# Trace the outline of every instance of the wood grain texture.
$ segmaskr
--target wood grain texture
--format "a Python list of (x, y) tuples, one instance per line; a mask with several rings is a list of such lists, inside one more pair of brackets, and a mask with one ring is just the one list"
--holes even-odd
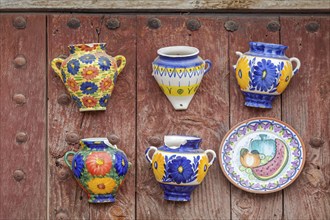
[[(1, 56), (0, 73), (0, 88), (1, 104), (0, 119), (1, 123), (0, 130), (1, 137), (0, 148), (0, 168), (1, 172), (0, 179), (1, 186), (0, 197), (0, 219), (45, 219), (47, 211), (46, 168), (46, 66), (46, 17), (43, 15), (23, 15), (27, 22), (26, 29), (16, 29), (12, 24), (13, 20), (18, 16), (23, 16), (18, 14), (0, 15), (0, 38), (1, 45), (0, 52)], [(15, 68), (13, 61), (17, 55), (23, 55), (26, 60), (26, 64), (19, 68)], [(15, 94), (20, 94), (23, 101), (18, 104), (14, 98)], [(16, 133), (22, 132), (18, 138), (21, 142), (16, 142)]]
[(169, 1), (163, 0), (110, 0), (84, 0), (83, 4), (79, 1), (73, 1), (67, 0), (63, 1), (57, 0), (50, 0), (46, 1), (40, 0), (0, 0), (0, 10), (30, 9), (56, 9), (58, 10), (62, 9), (79, 10), (83, 9), (110, 10), (174, 10), (232, 10), (254, 10), (295, 10), (299, 9), (312, 10), (329, 10), (330, 6), (328, 0), (252, 0), (241, 1), (233, 0), (192, 0), (188, 1), (176, 0)]
[[(329, 86), (330, 82), (330, 72), (328, 71), (330, 67), (330, 21), (329, 17), (300, 17), (284, 16), (280, 18), (282, 27), (281, 30), (281, 43), (289, 46), (287, 53), (288, 57), (294, 56), (300, 59), (302, 66), (297, 74), (293, 78), (288, 88), (282, 96), (282, 114), (283, 120), (291, 124), (301, 135), (305, 144), (307, 152), (307, 158), (304, 170), (298, 179), (289, 187), (284, 190), (284, 219), (330, 219), (330, 148), (329, 144), (330, 136), (330, 117), (329, 113), (330, 101), (330, 90)], [(319, 24), (319, 29), (315, 32), (310, 32), (305, 28), (311, 23)], [(319, 145), (312, 140), (319, 139)]]
[[(282, 215), (282, 192), (278, 192), (267, 195), (258, 195), (245, 192), (232, 185), (231, 188), (231, 195), (232, 217), (234, 219), (281, 219)], [(239, 25), (238, 30), (229, 34), (229, 63), (232, 65), (236, 64), (238, 58), (235, 54), (235, 51), (246, 52), (249, 50), (249, 41), (256, 41), (274, 43), (279, 43), (279, 32), (271, 32), (267, 30), (267, 24), (272, 21), (278, 21), (279, 17), (269, 16), (261, 16), (255, 17), (243, 16), (237, 17), (229, 17), (229, 20), (236, 21)], [(237, 83), (234, 70), (231, 67), (230, 72), (230, 126), (232, 127), (241, 121), (258, 116), (281, 118), (281, 99), (279, 96), (274, 100), (272, 109), (263, 109), (246, 107), (244, 104), (244, 97)]]
[(108, 30), (104, 24), (105, 16), (88, 16), (80, 15), (74, 17), (80, 20), (81, 26), (76, 29), (70, 29), (66, 24), (71, 15), (50, 15), (48, 19), (49, 63), (54, 58), (62, 54), (68, 54), (67, 45), (77, 43), (88, 43), (101, 41), (107, 43), (107, 53), (114, 56), (120, 54), (127, 57), (127, 66), (122, 73), (118, 76), (118, 80), (106, 111), (80, 113), (76, 105), (72, 102), (68, 105), (61, 105), (56, 101), (60, 95), (67, 92), (61, 81), (51, 69), (49, 77), (49, 134), (50, 200), (50, 218), (55, 219), (62, 215), (72, 219), (86, 219), (93, 218), (102, 219), (109, 218), (114, 219), (124, 217), (130, 219), (134, 218), (135, 198), (134, 185), (135, 187), (134, 166), (128, 174), (128, 178), (120, 190), (115, 204), (93, 205), (87, 203), (87, 196), (76, 183), (71, 172), (63, 162), (62, 158), (65, 152), (71, 149), (77, 150), (78, 145), (73, 143), (69, 144), (65, 142), (67, 134), (76, 134), (79, 138), (98, 137), (104, 137), (115, 133), (121, 140), (117, 146), (126, 152), (130, 161), (134, 164), (135, 154), (135, 76), (135, 20), (135, 16), (120, 17), (121, 27), (112, 31)]
[[(203, 183), (193, 192), (191, 201), (186, 203), (178, 203), (164, 200), (162, 190), (154, 178), (150, 165), (146, 161), (144, 153), (149, 144), (148, 140), (153, 137), (159, 137), (162, 141), (164, 134), (195, 135), (203, 139), (202, 148), (205, 150), (209, 148), (217, 151), (222, 137), (228, 129), (229, 121), (228, 76), (228, 65), (226, 57), (228, 47), (227, 34), (223, 27), (226, 17), (218, 17), (168, 16), (156, 16), (161, 22), (161, 27), (157, 29), (150, 29), (147, 25), (148, 18), (153, 16), (138, 16), (137, 33), (137, 71), (138, 77), (137, 84), (137, 138), (138, 146), (137, 153), (137, 203), (137, 219), (230, 219), (230, 205), (229, 184), (220, 171), (218, 162), (214, 163)], [(210, 59), (213, 63), (212, 69), (204, 78), (188, 109), (184, 111), (175, 111), (170, 103), (160, 89), (152, 74), (152, 61), (156, 58), (158, 48), (172, 45), (189, 45), (199, 48), (201, 58)], [(197, 31), (189, 31), (186, 27), (186, 21), (190, 18), (198, 19), (201, 23), (201, 28)]]

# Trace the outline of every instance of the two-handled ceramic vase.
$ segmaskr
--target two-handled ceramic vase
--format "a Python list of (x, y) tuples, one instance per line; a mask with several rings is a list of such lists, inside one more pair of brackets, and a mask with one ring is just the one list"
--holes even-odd
[[(153, 172), (156, 179), (164, 190), (164, 199), (175, 201), (190, 201), (192, 191), (202, 182), (207, 173), (209, 168), (213, 163), (216, 157), (216, 153), (212, 150), (205, 150), (200, 149), (201, 138), (190, 136), (167, 135), (164, 138), (165, 145), (158, 148), (152, 146), (147, 149), (145, 153), (147, 161), (152, 165)], [(151, 158), (149, 153), (154, 150), (154, 153)], [(207, 154), (211, 154), (212, 158), (210, 161)]]

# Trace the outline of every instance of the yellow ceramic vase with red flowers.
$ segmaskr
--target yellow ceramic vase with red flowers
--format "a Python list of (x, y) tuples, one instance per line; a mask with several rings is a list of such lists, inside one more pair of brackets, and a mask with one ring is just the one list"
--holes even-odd
[[(126, 60), (125, 57), (120, 55), (112, 57), (105, 52), (106, 43), (93, 43), (89, 44), (78, 44), (69, 46), (70, 54), (68, 58), (64, 59), (60, 58), (56, 58), (52, 60), (51, 65), (56, 74), (60, 77), (68, 90), (72, 98), (76, 103), (80, 111), (88, 111), (105, 110), (115, 85), (117, 77), (122, 71), (126, 64)], [(117, 64), (118, 60), (121, 62), (119, 66)]]
[[(78, 152), (70, 151), (65, 154), (64, 160), (73, 172), (73, 174), (79, 185), (88, 195), (88, 201), (91, 203), (100, 203), (115, 202), (115, 198), (119, 188), (121, 185), (126, 175), (131, 164), (128, 160), (124, 152), (118, 149), (116, 145), (112, 145), (107, 138), (87, 138), (80, 141), (81, 148)], [(74, 155), (71, 164), (68, 160), (69, 155)]]

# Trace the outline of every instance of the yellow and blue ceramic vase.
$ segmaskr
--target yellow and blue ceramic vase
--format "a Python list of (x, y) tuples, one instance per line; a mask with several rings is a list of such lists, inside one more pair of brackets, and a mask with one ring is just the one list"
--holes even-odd
[[(100, 203), (115, 202), (115, 198), (119, 188), (123, 182), (128, 170), (131, 165), (124, 152), (118, 149), (116, 145), (112, 145), (107, 138), (88, 138), (80, 140), (80, 144), (81, 148), (78, 152), (70, 151), (66, 153), (64, 158), (66, 163), (73, 172), (73, 174), (79, 185), (88, 195), (88, 201), (91, 203)], [(74, 155), (71, 164), (68, 160), (69, 155)]]
[[(209, 168), (213, 163), (216, 157), (214, 150), (205, 150), (200, 149), (201, 138), (189, 136), (183, 136), (169, 135), (164, 137), (165, 145), (157, 149), (158, 148), (152, 146), (147, 149), (145, 153), (147, 161), (151, 163), (154, 175), (156, 179), (164, 190), (164, 199), (175, 201), (190, 201), (190, 197), (192, 192), (203, 180), (207, 173)], [(210, 162), (207, 155), (208, 153), (212, 154), (212, 158)], [(151, 151), (155, 151), (151, 159), (149, 153)]]
[[(126, 58), (120, 55), (113, 57), (106, 54), (105, 49), (106, 43), (93, 43), (91, 44), (85, 44), (69, 45), (70, 54), (69, 57), (65, 59), (60, 58), (56, 58), (50, 63), (53, 69), (61, 79), (70, 93), (72, 98), (78, 106), (80, 111), (88, 111), (105, 110), (115, 85), (118, 76), (122, 71), (126, 64)], [(121, 61), (120, 66), (117, 66), (117, 61)]]
[[(284, 92), (292, 77), (296, 74), (300, 67), (300, 60), (294, 57), (288, 58), (285, 54), (286, 46), (278, 44), (274, 44), (258, 42), (250, 42), (250, 49), (247, 53), (235, 52), (239, 57), (237, 63), (234, 67), (237, 81), (245, 97), (245, 105), (250, 107), (267, 108), (272, 108), (272, 102), (274, 98)], [(293, 71), (292, 62), (297, 63), (295, 68)]]
[[(194, 95), (199, 87), (203, 77), (210, 69), (212, 64), (210, 60), (204, 60), (198, 56), (199, 52), (197, 48), (186, 46), (173, 46), (161, 48), (157, 52), (159, 56), (152, 62), (153, 72), (152, 74), (163, 92), (176, 110), (183, 110), (187, 109)], [(206, 64), (208, 64), (206, 69), (205, 70)]]

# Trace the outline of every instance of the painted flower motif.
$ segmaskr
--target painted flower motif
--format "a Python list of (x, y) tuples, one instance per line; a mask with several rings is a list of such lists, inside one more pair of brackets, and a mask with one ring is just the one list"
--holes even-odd
[(70, 44), (69, 49), (70, 54), (73, 54), (75, 52), (75, 48), (72, 44), (71, 46)]
[(106, 56), (101, 56), (98, 60), (99, 67), (104, 71), (107, 70), (109, 70), (111, 65), (109, 58), (105, 57)]
[(80, 87), (81, 90), (83, 94), (92, 94), (96, 92), (98, 88), (98, 87), (95, 83), (91, 82), (83, 82)]
[(153, 172), (157, 181), (161, 181), (162, 180), (165, 173), (165, 161), (164, 156), (160, 153), (155, 153), (155, 155), (153, 157), (152, 164)]
[(76, 178), (80, 178), (83, 170), (84, 168), (84, 166), (83, 155), (79, 154), (76, 154), (73, 159), (72, 162), (72, 168), (74, 175)]
[(200, 184), (202, 182), (208, 170), (208, 160), (207, 156), (203, 156), (200, 161), (198, 168), (197, 180)]
[(102, 97), (99, 102), (100, 104), (100, 106), (105, 107), (106, 106), (108, 101), (110, 97), (110, 95), (106, 95)]
[(69, 73), (73, 75), (75, 75), (79, 72), (80, 64), (78, 60), (77, 59), (74, 59), (70, 60), (67, 64), (67, 68)]
[(128, 169), (128, 161), (125, 155), (121, 152), (116, 152), (115, 154), (116, 162), (114, 166), (118, 175), (120, 176), (124, 176), (127, 173)]
[(97, 58), (92, 54), (86, 54), (82, 56), (79, 58), (80, 61), (84, 63), (89, 64), (93, 63), (93, 61)]
[(115, 188), (116, 187), (116, 183), (114, 179), (107, 177), (103, 177), (105, 178), (95, 178), (91, 180), (87, 183), (89, 189), (95, 194), (108, 194), (112, 192)]
[(97, 102), (97, 101), (94, 97), (90, 96), (86, 96), (82, 98), (83, 104), (87, 107), (92, 107), (96, 106)]
[(66, 75), (63, 69), (62, 68), (61, 73), (62, 79), (65, 84), (66, 82)]
[(191, 177), (194, 173), (191, 165), (191, 161), (184, 157), (179, 156), (177, 157), (168, 163), (169, 169), (168, 168), (169, 174), (169, 176), (178, 184), (182, 183), (186, 183)]
[(84, 67), (82, 75), (86, 80), (90, 80), (95, 78), (98, 75), (99, 71), (96, 67), (92, 66), (90, 66), (85, 68)]
[(288, 85), (291, 79), (292, 75), (292, 67), (291, 63), (287, 62), (286, 63), (282, 71), (281, 70), (281, 75), (279, 79), (279, 84), (277, 88), (277, 92), (281, 94), (286, 88)]
[(236, 68), (236, 78), (241, 89), (247, 89), (249, 85), (250, 78), (249, 77), (249, 70), (250, 72), (249, 62), (247, 58), (248, 57), (244, 57), (239, 59), (238, 64)]
[(110, 77), (106, 77), (108, 78), (104, 78), (101, 82), (100, 85), (101, 91), (105, 91), (109, 89), (110, 88), (112, 84), (112, 79), (111, 81)]
[(78, 97), (73, 95), (72, 94), (72, 98), (74, 101), (78, 106), (80, 109), (82, 107), (82, 103)]
[(262, 59), (260, 63), (260, 60), (254, 68), (254, 75), (252, 81), (252, 85), (257, 88), (257, 90), (263, 91), (267, 91), (272, 88), (272, 86), (276, 84), (277, 73), (276, 72), (276, 67), (271, 61), (271, 60)]
[(86, 164), (87, 169), (90, 174), (94, 176), (103, 176), (107, 174), (110, 170), (112, 166), (112, 162), (111, 158), (108, 153), (104, 152), (95, 152), (93, 153), (92, 153), (87, 157)]
[(67, 84), (70, 90), (74, 92), (78, 91), (79, 89), (79, 87), (75, 79), (71, 78), (70, 77), (67, 81)]

